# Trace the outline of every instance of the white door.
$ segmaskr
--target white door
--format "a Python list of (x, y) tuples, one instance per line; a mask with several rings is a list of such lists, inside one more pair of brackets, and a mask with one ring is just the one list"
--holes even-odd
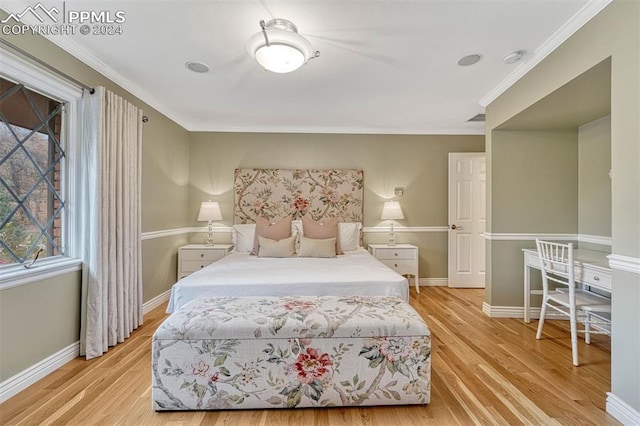
[(486, 161), (484, 153), (449, 153), (449, 205), (448, 209), (449, 225), (448, 275), (448, 287), (472, 287), (483, 288), (485, 284), (485, 241), (484, 236), (486, 224)]

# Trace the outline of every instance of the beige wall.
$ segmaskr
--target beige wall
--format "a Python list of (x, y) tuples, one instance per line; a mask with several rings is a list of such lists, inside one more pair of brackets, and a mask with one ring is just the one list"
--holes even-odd
[(0, 382), (33, 365), (79, 340), (80, 298), (80, 272), (77, 272), (34, 283), (0, 291)]
[(526, 233), (535, 232), (558, 233), (576, 233), (578, 212), (578, 134), (576, 130), (538, 131), (494, 131), (492, 135), (492, 195), (490, 202), (493, 214), (491, 233)]
[[(488, 188), (488, 228), (493, 232), (510, 232), (496, 216), (503, 206), (494, 199), (505, 196), (494, 191), (502, 184), (496, 180), (513, 178), (506, 173), (500, 176), (502, 164), (496, 162), (502, 148), (500, 140), (494, 140), (495, 128), (604, 60), (611, 57), (611, 162), (613, 172), (611, 182), (611, 229), (613, 255), (640, 259), (640, 150), (640, 57), (640, 1), (614, 0), (611, 4), (486, 108), (487, 119)], [(612, 393), (635, 410), (640, 412), (640, 339), (638, 333), (640, 329), (640, 278), (639, 274), (613, 268)], [(485, 300), (491, 305), (522, 306), (520, 299), (523, 272), (517, 268), (504, 272), (505, 263), (498, 261), (500, 255), (512, 260), (521, 259), (520, 246), (504, 247), (503, 241), (489, 241), (487, 247), (492, 261), (487, 265), (489, 281)], [(540, 200), (531, 197), (526, 202), (528, 206), (535, 209)], [(541, 232), (540, 228), (532, 228), (531, 232)], [(514, 187), (513, 195), (518, 196)], [(500, 275), (500, 283), (495, 282)]]
[[(40, 36), (3, 36), (4, 39), (90, 86), (101, 85), (115, 92), (142, 109), (149, 118), (143, 129), (142, 164), (142, 232), (184, 227), (189, 225), (188, 210), (189, 139), (187, 131), (119, 86)], [(0, 291), (2, 333), (0, 339), (0, 381), (18, 373), (78, 340), (80, 323), (79, 312), (80, 274), (74, 273), (48, 280)], [(175, 281), (175, 252), (187, 238), (162, 238), (143, 241), (143, 293), (145, 302), (168, 290)], [(23, 317), (34, 312), (45, 312), (52, 320), (39, 320), (37, 326), (29, 322), (41, 315), (25, 321)], [(7, 14), (0, 10), (0, 17), (4, 18)]]
[[(392, 198), (395, 187), (405, 187), (404, 196), (400, 199), (406, 219), (399, 224), (406, 226), (447, 226), (448, 152), (482, 152), (484, 148), (484, 136), (420, 136), (384, 135), (304, 134), (224, 133), (191, 133), (189, 214), (194, 226), (203, 226), (195, 222), (200, 202), (209, 199), (220, 201), (225, 226), (233, 224), (233, 169), (243, 167), (284, 168), (358, 168), (364, 170), (364, 226), (387, 226), (379, 219), (384, 199)], [(447, 276), (446, 258), (447, 248), (446, 232), (417, 234), (397, 233), (398, 242), (414, 243), (420, 247), (420, 277), (443, 278)], [(387, 234), (366, 235), (366, 242), (386, 241)], [(194, 241), (202, 240), (203, 235), (194, 236)]]
[(579, 171), (578, 180), (579, 184), (578, 193), (578, 234), (611, 237), (611, 181), (609, 174), (611, 167), (611, 116), (605, 116), (578, 128), (578, 167)]

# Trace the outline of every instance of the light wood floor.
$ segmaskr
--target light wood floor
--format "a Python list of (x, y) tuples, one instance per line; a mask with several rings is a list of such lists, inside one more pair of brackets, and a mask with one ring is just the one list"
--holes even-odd
[(613, 418), (605, 413), (605, 392), (610, 391), (610, 339), (604, 336), (595, 336), (590, 346), (580, 343), (580, 367), (572, 367), (569, 335), (565, 321), (546, 322), (543, 340), (535, 341), (536, 320), (529, 325), (515, 319), (490, 319), (482, 313), (483, 290), (426, 287), (418, 295), (412, 290), (411, 303), (426, 320), (432, 332), (432, 375), (431, 404), (424, 406), (404, 406), (392, 407), (196, 412), (171, 412), (155, 413), (151, 408), (150, 338), (164, 316), (164, 306), (145, 315), (145, 324), (123, 344), (111, 349), (104, 357), (89, 361), (77, 358), (0, 406), (0, 424), (47, 424), (158, 425), (363, 425), (488, 424), (535, 424), (598, 425), (617, 424)]

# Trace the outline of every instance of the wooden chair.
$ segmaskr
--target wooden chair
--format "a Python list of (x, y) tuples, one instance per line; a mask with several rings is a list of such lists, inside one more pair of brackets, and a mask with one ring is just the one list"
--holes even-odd
[[(569, 316), (571, 333), (572, 356), (574, 365), (579, 366), (578, 357), (577, 332), (585, 332), (585, 342), (590, 344), (590, 334), (609, 334), (611, 304), (610, 299), (580, 288), (576, 288), (574, 272), (573, 244), (561, 244), (544, 241), (537, 239), (536, 243), (541, 265), (543, 288), (543, 298), (536, 338), (541, 339), (547, 306), (564, 315)], [(579, 319), (584, 325), (584, 329), (578, 330), (577, 326)], [(550, 288), (550, 280), (555, 283), (555, 290)]]

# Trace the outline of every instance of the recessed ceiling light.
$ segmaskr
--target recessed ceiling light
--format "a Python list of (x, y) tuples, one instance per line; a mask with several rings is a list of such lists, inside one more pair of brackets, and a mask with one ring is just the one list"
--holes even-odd
[(472, 54), (465, 56), (461, 58), (457, 62), (459, 66), (468, 66), (473, 65), (480, 61), (482, 57), (482, 54), (476, 53), (478, 54)]
[(203, 63), (199, 62), (186, 62), (185, 66), (190, 70), (194, 72), (201, 73), (205, 73), (209, 71), (209, 66)]
[(524, 55), (526, 52), (523, 50), (518, 50), (520, 51), (516, 51), (508, 53), (503, 57), (503, 60), (505, 64), (512, 64), (516, 63), (521, 60)]

